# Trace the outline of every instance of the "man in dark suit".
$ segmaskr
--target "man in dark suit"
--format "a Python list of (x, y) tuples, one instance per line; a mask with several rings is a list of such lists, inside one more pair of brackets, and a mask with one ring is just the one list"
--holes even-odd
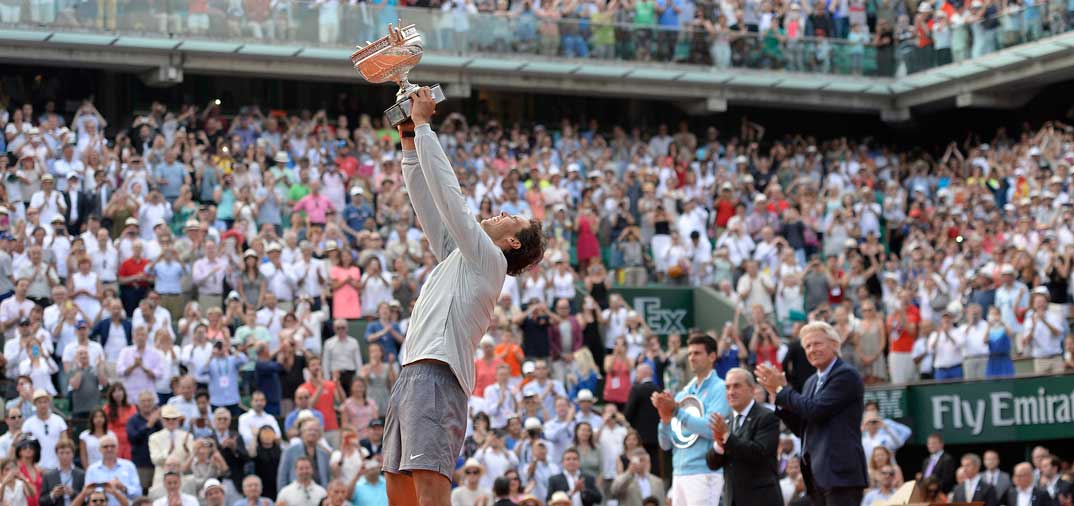
[(813, 322), (804, 326), (799, 334), (808, 359), (818, 372), (806, 380), (803, 393), (787, 387), (786, 376), (767, 363), (756, 369), (757, 379), (775, 399), (776, 415), (797, 435), (802, 438), (802, 471), (809, 495), (817, 506), (857, 506), (861, 504), (864, 490), (868, 483), (867, 468), (862, 442), (861, 425), (864, 407), (864, 386), (862, 378), (856, 370), (838, 358), (837, 354), (843, 339), (832, 326), (824, 322)]
[(1039, 468), (1040, 472), (1036, 485), (1046, 491), (1053, 500), (1058, 504), (1060, 492), (1069, 491), (1072, 487), (1071, 483), (1062, 479), (1061, 472), (1061, 462), (1059, 458), (1054, 455), (1050, 454), (1041, 459), (1041, 463)]
[(777, 454), (779, 438), (780, 419), (770, 410), (755, 402), (753, 395), (754, 378), (748, 370), (734, 367), (725, 374), (725, 385), (727, 398), (732, 410), (730, 418), (726, 421), (719, 414), (713, 414), (710, 423), (716, 445), (705, 454), (709, 469), (724, 469), (724, 506), (778, 505), (782, 503), (782, 494), (779, 482)]
[(1005, 497), (1001, 498), (1002, 506), (1054, 506), (1055, 503), (1045, 490), (1034, 486), (1033, 467), (1029, 462), (1016, 464), (1012, 478), (1012, 485)]
[(998, 500), (1002, 501), (1006, 496), (1011, 487), (1011, 478), (1010, 474), (999, 469), (1000, 461), (998, 453), (992, 450), (987, 450), (983, 456), (984, 469), (982, 472), (982, 478), (996, 489), (996, 496)]
[(81, 179), (77, 173), (72, 172), (67, 177), (67, 189), (61, 194), (68, 207), (64, 213), (69, 234), (73, 236), (80, 234), (82, 230), (82, 226), (93, 211), (94, 200), (90, 194), (80, 191), (81, 187)]
[(578, 451), (572, 447), (564, 451), (562, 458), (562, 473), (550, 477), (548, 485), (547, 498), (549, 502), (555, 492), (563, 492), (569, 495), (573, 501), (575, 496), (579, 494), (582, 506), (591, 506), (603, 502), (603, 496), (597, 487), (595, 477), (581, 472), (580, 467), (580, 459)]
[(653, 375), (653, 369), (648, 363), (642, 363), (636, 367), (636, 381), (630, 391), (627, 403), (624, 410), (624, 416), (631, 426), (639, 432), (642, 444), (649, 454), (651, 462), (657, 470), (656, 474), (665, 477), (658, 438), (659, 413), (651, 401), (651, 395), (661, 389), (652, 381)]
[(934, 475), (940, 482), (942, 491), (947, 492), (951, 491), (954, 486), (956, 481), (955, 477), (957, 465), (953, 457), (944, 451), (944, 443), (942, 437), (939, 433), (933, 433), (927, 439), (927, 448), (930, 455), (923, 460), (922, 465), (921, 480)]
[(962, 483), (956, 486), (953, 495), (953, 502), (982, 502), (986, 506), (997, 506), (998, 503), (994, 487), (985, 481), (979, 472), (982, 464), (980, 457), (973, 453), (963, 454), (961, 461), (961, 468), (965, 479)]
[(74, 446), (70, 440), (64, 439), (56, 444), (55, 452), (59, 463), (58, 469), (46, 472), (43, 477), (40, 500), (40, 506), (64, 506), (69, 500), (73, 500), (83, 490), (85, 474), (83, 470), (74, 465)]

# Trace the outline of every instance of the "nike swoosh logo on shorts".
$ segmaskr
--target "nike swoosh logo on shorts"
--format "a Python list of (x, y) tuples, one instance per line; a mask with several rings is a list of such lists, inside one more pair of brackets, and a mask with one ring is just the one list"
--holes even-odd
[(424, 455), (424, 453), (416, 455), (414, 455), (412, 454), (410, 457), (411, 460), (418, 458)]

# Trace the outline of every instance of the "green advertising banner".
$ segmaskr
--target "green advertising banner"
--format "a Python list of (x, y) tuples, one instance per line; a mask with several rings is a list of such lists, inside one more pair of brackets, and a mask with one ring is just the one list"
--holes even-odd
[(913, 441), (923, 445), (931, 432), (940, 432), (946, 442), (951, 444), (1070, 439), (1074, 438), (1074, 375), (1068, 375), (999, 379), (960, 383), (942, 383), (907, 386), (903, 388), (872, 388), (866, 391), (865, 398), (877, 400), (884, 417), (909, 419), (913, 430)]
[(673, 333), (685, 334), (693, 325), (693, 290), (689, 288), (638, 288), (616, 287), (610, 291), (622, 296), (627, 305), (639, 313), (648, 327), (657, 335), (664, 336)]

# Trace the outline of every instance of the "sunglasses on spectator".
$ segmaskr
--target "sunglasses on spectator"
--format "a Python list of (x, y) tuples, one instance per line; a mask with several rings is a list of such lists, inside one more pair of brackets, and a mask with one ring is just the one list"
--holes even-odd
[(96, 498), (94, 499), (90, 499), (89, 503), (94, 504), (103, 503), (107, 503), (107, 499)]
[(479, 475), (480, 473), (480, 471), (476, 470), (469, 470), (465, 471), (466, 476), (467, 475)]

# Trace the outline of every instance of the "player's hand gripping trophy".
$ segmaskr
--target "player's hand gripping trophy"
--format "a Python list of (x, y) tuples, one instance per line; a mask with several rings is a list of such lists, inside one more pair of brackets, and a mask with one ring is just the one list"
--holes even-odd
[[(411, 69), (420, 62), (423, 52), (423, 43), (421, 35), (413, 24), (401, 28), (388, 24), (388, 35), (357, 49), (351, 56), (352, 64), (366, 80), (372, 83), (395, 82), (400, 88), (396, 95), (396, 103), (385, 111), (385, 116), (393, 128), (409, 119), (412, 105), (410, 95), (419, 89), (418, 85), (409, 82), (408, 75)], [(429, 88), (437, 104), (446, 99), (439, 83)]]

